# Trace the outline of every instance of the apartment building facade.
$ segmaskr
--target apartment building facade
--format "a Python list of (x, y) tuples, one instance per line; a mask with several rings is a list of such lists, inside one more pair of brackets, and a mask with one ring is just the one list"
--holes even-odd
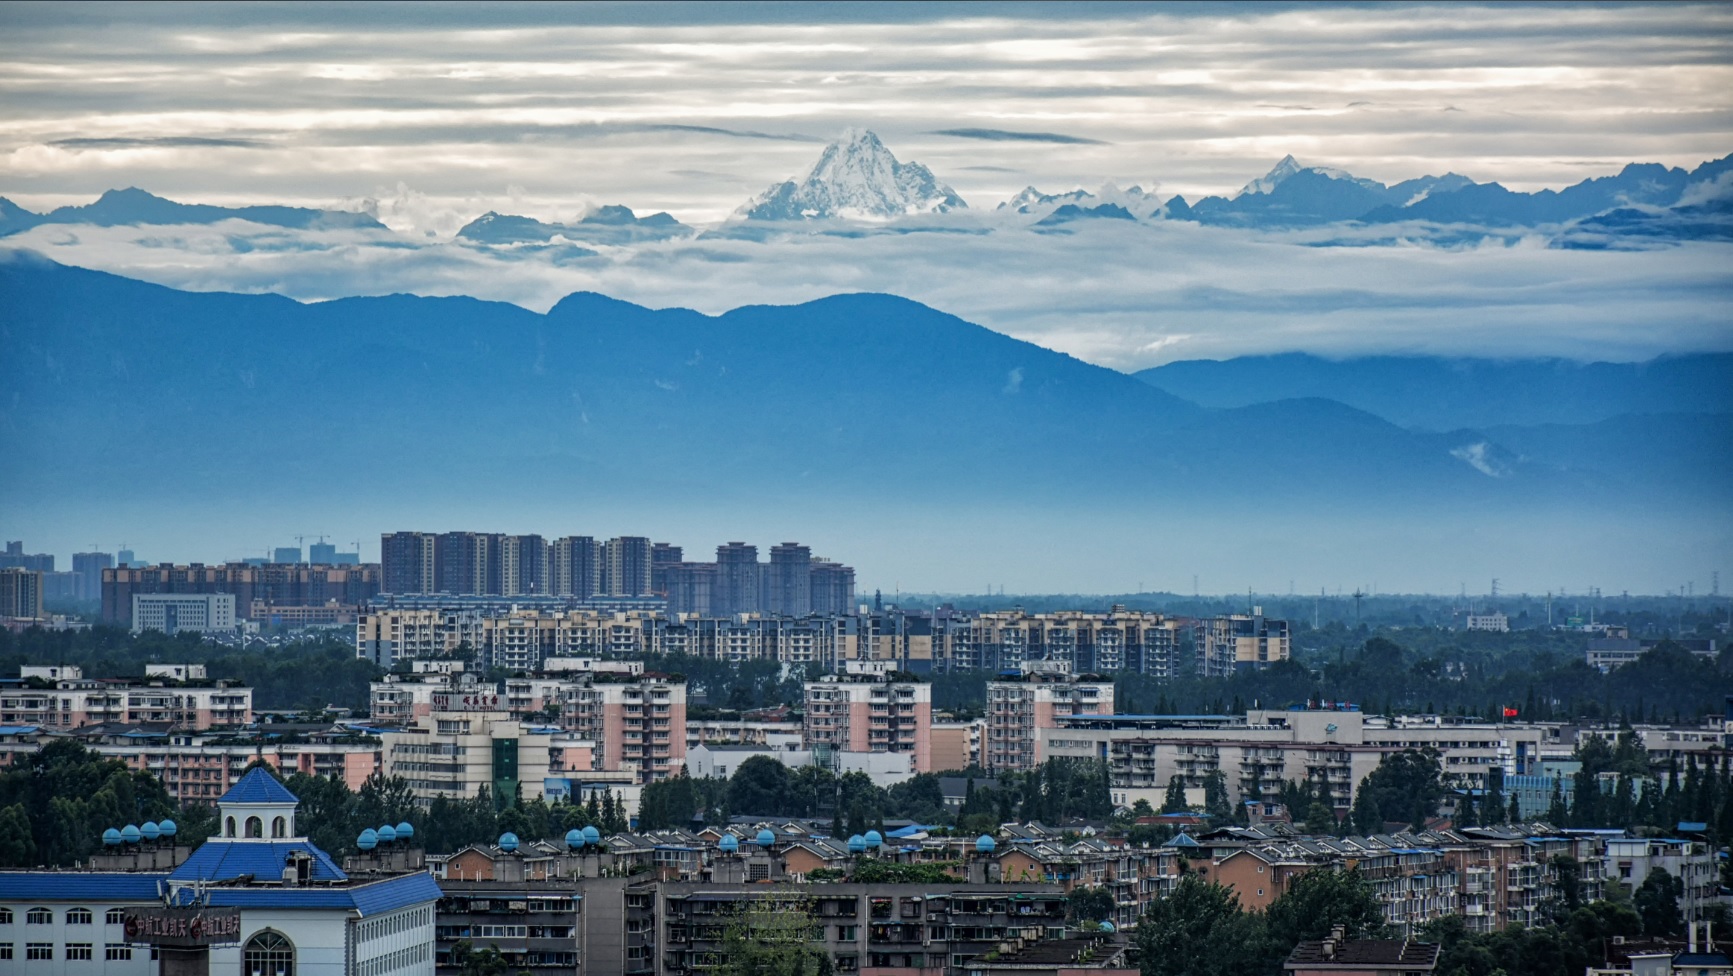
[(453, 691), (436, 695), (432, 713), (403, 728), (381, 732), (384, 775), (404, 777), (419, 802), (426, 803), (436, 798), (461, 799), (476, 796), (485, 786), (496, 797), (516, 796), (521, 786), (526, 797), (539, 794), (542, 782), (549, 776), (551, 732), (523, 723), (504, 710), (498, 693)]
[(804, 684), (804, 744), (807, 748), (843, 752), (897, 753), (910, 755), (915, 772), (932, 771), (931, 736), (931, 686), (880, 665), (859, 664), (850, 666), (844, 674), (832, 674)]
[(1114, 710), (1114, 688), (1111, 680), (1093, 676), (1072, 676), (1068, 665), (1041, 667), (1045, 662), (1031, 662), (1030, 669), (1017, 675), (1005, 674), (986, 685), (984, 750), (981, 763), (988, 769), (1003, 771), (1030, 771), (1047, 759), (1044, 732), (1059, 727), (1061, 719), (1082, 715), (1111, 714)]
[(161, 679), (87, 679), (75, 668), (66, 668), (66, 676), (52, 681), (41, 680), (8, 682), (0, 686), (0, 725), (35, 726), (63, 731), (103, 723), (149, 723), (194, 730), (247, 724), (253, 720), (253, 689), (225, 680), (184, 682)]
[(687, 690), (684, 681), (661, 673), (620, 674), (603, 672), (561, 684), (559, 726), (581, 738), (592, 742), (595, 768), (607, 771), (628, 771), (635, 774), (637, 783), (647, 783), (678, 775), (685, 762), (687, 747)]
[(0, 568), (0, 618), (29, 619), (43, 619), (43, 584), (44, 576), (42, 572), (18, 567)]

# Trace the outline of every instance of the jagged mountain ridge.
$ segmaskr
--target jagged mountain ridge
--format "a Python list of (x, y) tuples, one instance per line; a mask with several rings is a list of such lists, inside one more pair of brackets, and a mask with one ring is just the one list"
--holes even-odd
[(836, 218), (887, 219), (919, 213), (947, 213), (968, 208), (961, 197), (918, 162), (900, 162), (872, 131), (850, 128), (824, 149), (816, 163), (801, 179), (775, 184), (737, 210), (737, 218), (759, 221), (798, 221)]

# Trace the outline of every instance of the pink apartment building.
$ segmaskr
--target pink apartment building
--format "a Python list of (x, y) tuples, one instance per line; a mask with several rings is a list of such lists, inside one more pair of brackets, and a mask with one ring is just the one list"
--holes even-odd
[(562, 693), (560, 726), (593, 743), (593, 768), (606, 771), (635, 771), (641, 784), (677, 775), (684, 766), (687, 746), (686, 713), (686, 684), (665, 674), (647, 672), (639, 675), (600, 673), (570, 682)]
[(805, 684), (804, 744), (809, 748), (824, 746), (840, 752), (886, 752), (912, 754), (916, 772), (932, 771), (932, 747), (931, 686), (917, 680), (905, 680), (876, 662), (850, 662), (847, 674), (828, 675)]

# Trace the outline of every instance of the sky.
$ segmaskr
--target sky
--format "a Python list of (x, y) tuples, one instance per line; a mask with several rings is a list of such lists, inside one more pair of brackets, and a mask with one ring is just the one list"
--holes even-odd
[(1175, 360), (1279, 352), (1550, 356), (1627, 361), (1733, 345), (1724, 313), (1733, 255), (1725, 244), (1611, 256), (1561, 252), (1522, 238), (1442, 247), (1396, 228), (1364, 241), (1198, 228), (1103, 228), (1076, 235), (902, 235), (868, 241), (684, 242), (586, 261), (508, 259), (449, 243), (461, 225), (489, 210), (561, 221), (609, 203), (712, 227), (769, 184), (801, 174), (845, 126), (872, 127), (900, 158), (923, 162), (981, 212), (1021, 190), (1139, 185), (1160, 195), (1231, 194), (1286, 155), (1387, 182), (1450, 171), (1524, 190), (1562, 187), (1640, 160), (1687, 167), (1733, 152), (1733, 9), (1722, 5), (850, 4), (421, 4), (18, 4), (0, 8), (0, 194), (33, 210), (87, 202), (107, 188), (135, 185), (183, 202), (272, 203), (369, 210), (391, 234), (258, 234), (257, 229), (43, 228), (9, 241), (61, 260), (191, 289), (273, 291), (308, 301), (371, 293), (468, 294), (544, 309), (577, 289), (716, 313), (747, 303), (794, 303), (841, 291), (889, 291), (1099, 364), (1129, 371)]
[[(541, 310), (577, 289), (715, 314), (744, 304), (800, 302), (844, 291), (888, 291), (1098, 364), (1129, 371), (1177, 360), (1281, 352), (1542, 356), (1633, 361), (1671, 353), (1732, 349), (1733, 245), (1707, 242), (1616, 252), (1562, 250), (1524, 233), (1444, 243), (1398, 225), (1369, 231), (1239, 231), (1177, 222), (1086, 227), (1065, 235), (1003, 230), (991, 209), (1020, 190), (1142, 186), (1162, 197), (1231, 194), (1287, 156), (1386, 182), (1452, 171), (1519, 190), (1557, 189), (1640, 160), (1687, 168), (1733, 152), (1733, 6), (1722, 4), (666, 4), (28, 3), (0, 4), (0, 195), (33, 210), (88, 202), (107, 189), (134, 185), (179, 201), (233, 205), (273, 203), (370, 211), (388, 231), (294, 231), (227, 224), (167, 228), (46, 226), (0, 241), (57, 259), (188, 289), (274, 292), (309, 301), (394, 292), (477, 295)], [(458, 227), (488, 210), (562, 221), (611, 203), (712, 229), (757, 192), (806, 171), (826, 143), (848, 126), (872, 128), (901, 159), (922, 162), (970, 203), (970, 214), (930, 232), (759, 241), (706, 237), (584, 257), (488, 251), (452, 241)], [(1454, 568), (1413, 586), (1453, 589)]]

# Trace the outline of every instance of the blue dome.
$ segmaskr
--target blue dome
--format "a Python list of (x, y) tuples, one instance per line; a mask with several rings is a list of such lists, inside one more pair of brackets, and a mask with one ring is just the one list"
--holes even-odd
[(991, 835), (983, 834), (976, 841), (976, 850), (981, 853), (991, 853), (996, 850), (996, 841)]
[(883, 845), (884, 840), (882, 834), (876, 830), (869, 830), (863, 839), (869, 847), (878, 847)]
[(731, 854), (737, 852), (739, 847), (739, 841), (733, 834), (726, 834), (719, 840), (718, 847), (722, 852)]
[(847, 842), (848, 850), (852, 853), (858, 854), (864, 852), (867, 845), (864, 836), (857, 834), (851, 836)]
[(114, 828), (108, 828), (103, 832), (102, 837), (103, 843), (108, 846), (116, 846), (122, 843), (122, 836), (120, 831)]
[(519, 838), (513, 833), (508, 831), (500, 836), (498, 843), (498, 847), (503, 851), (509, 852), (514, 851), (519, 847)]
[(395, 828), (390, 825), (383, 825), (376, 829), (377, 840), (381, 843), (393, 843), (396, 839), (396, 833)]
[(139, 842), (141, 838), (141, 831), (136, 825), (128, 824), (120, 832), (122, 840), (126, 843), (130, 844), (134, 844)]
[(568, 830), (565, 836), (565, 842), (568, 848), (575, 850), (580, 849), (585, 845), (585, 840), (583, 832), (576, 828)]
[(413, 837), (415, 832), (413, 825), (407, 821), (403, 821), (396, 825), (395, 832), (398, 840), (407, 840)]
[(1104, 920), (1100, 924), (1100, 931), (1111, 933), (1117, 930), (1112, 922)]
[(175, 822), (171, 819), (165, 819), (159, 823), (159, 828), (160, 834), (164, 837), (172, 838), (177, 834), (178, 828)]
[(587, 844), (592, 845), (598, 844), (601, 836), (599, 831), (594, 825), (584, 827), (582, 831)]
[(155, 841), (160, 835), (160, 829), (157, 823), (153, 821), (146, 821), (140, 828), (140, 832), (144, 839)]
[(762, 847), (768, 848), (774, 844), (775, 840), (775, 834), (768, 828), (763, 828), (757, 834), (755, 839), (757, 844)]
[(369, 828), (362, 831), (358, 837), (356, 844), (359, 849), (365, 851), (372, 850), (377, 846), (378, 840), (377, 835), (375, 830)]

